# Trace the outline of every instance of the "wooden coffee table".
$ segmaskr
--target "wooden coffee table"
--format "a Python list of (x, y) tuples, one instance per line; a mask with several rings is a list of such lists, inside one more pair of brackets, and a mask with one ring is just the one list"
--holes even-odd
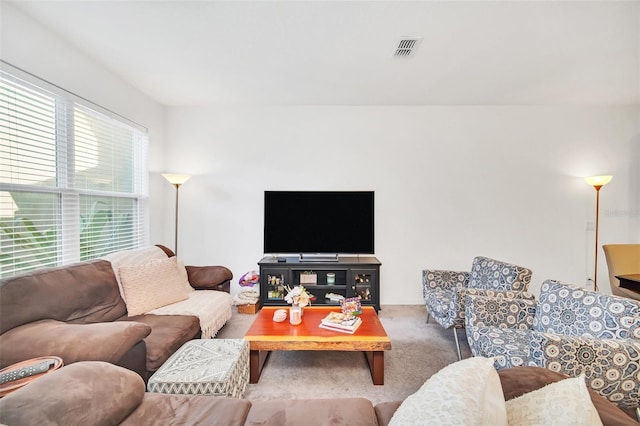
[(318, 327), (322, 319), (331, 311), (340, 312), (338, 307), (329, 307), (309, 306), (304, 308), (303, 319), (302, 323), (294, 326), (289, 323), (288, 318), (283, 322), (273, 322), (274, 311), (283, 307), (263, 307), (247, 332), (244, 338), (249, 341), (250, 357), (250, 383), (254, 384), (258, 382), (262, 368), (270, 351), (312, 350), (321, 351), (360, 351), (365, 352), (374, 385), (384, 385), (384, 351), (391, 349), (391, 343), (373, 307), (363, 307), (361, 317), (363, 322), (353, 335), (325, 329)]

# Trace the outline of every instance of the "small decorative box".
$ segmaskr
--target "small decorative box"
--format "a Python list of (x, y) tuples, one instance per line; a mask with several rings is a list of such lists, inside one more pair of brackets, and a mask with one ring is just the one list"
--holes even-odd
[(237, 306), (238, 312), (238, 313), (243, 314), (253, 314), (257, 313), (260, 309), (260, 304), (259, 302), (254, 304), (249, 304), (239, 305)]
[(317, 284), (317, 274), (313, 272), (304, 272), (300, 274), (300, 284), (306, 284), (308, 285), (313, 284), (313, 285)]

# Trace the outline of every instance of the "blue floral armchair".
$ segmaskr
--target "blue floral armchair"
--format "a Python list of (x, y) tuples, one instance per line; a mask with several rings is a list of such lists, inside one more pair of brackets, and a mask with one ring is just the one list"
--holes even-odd
[(422, 273), (423, 295), (428, 315), (427, 322), (430, 314), (443, 328), (453, 328), (458, 358), (461, 359), (459, 344), (456, 329), (465, 327), (465, 304), (467, 295), (481, 295), (499, 297), (533, 299), (533, 295), (526, 292), (531, 279), (532, 273), (530, 269), (516, 265), (503, 262), (485, 257), (475, 257), (470, 272), (462, 271), (436, 270), (426, 269)]
[(525, 365), (543, 367), (575, 377), (584, 374), (588, 385), (594, 390), (625, 409), (640, 407), (640, 301), (589, 291), (583, 288), (547, 279), (542, 285), (539, 302), (471, 295), (467, 297), (465, 322), (467, 336), (473, 356), (495, 357), (497, 369)]

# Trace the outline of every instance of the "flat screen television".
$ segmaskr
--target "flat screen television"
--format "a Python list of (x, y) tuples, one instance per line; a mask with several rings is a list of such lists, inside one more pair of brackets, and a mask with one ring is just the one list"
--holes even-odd
[(374, 254), (374, 191), (265, 191), (264, 200), (264, 254), (324, 254), (328, 255), (349, 254)]

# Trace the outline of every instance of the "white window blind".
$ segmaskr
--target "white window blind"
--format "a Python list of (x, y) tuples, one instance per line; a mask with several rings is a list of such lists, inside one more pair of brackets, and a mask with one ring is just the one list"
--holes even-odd
[(60, 89), (31, 77), (27, 79), (0, 70), (0, 277), (12, 276), (26, 271), (96, 258), (115, 251), (148, 244), (148, 213), (147, 209), (148, 187), (148, 137), (146, 131), (122, 118)]

